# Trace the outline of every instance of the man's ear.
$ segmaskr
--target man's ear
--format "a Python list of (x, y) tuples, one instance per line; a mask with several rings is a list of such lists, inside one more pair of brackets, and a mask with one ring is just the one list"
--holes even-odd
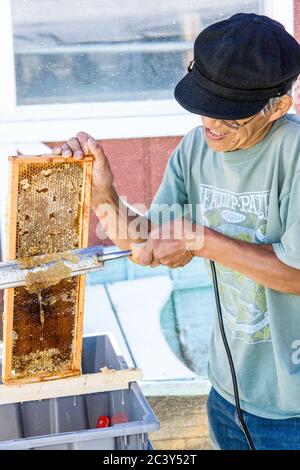
[(288, 110), (292, 107), (293, 103), (293, 99), (292, 96), (286, 94), (282, 96), (276, 105), (275, 109), (272, 113), (269, 118), (269, 122), (272, 122), (278, 119), (288, 112)]

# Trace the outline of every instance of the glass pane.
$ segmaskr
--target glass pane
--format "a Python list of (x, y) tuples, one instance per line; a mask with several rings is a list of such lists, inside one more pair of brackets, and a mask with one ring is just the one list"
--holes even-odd
[(11, 0), (14, 32), (15, 59), (17, 82), (17, 104), (63, 103), (84, 102), (127, 101), (153, 99), (172, 99), (175, 83), (182, 77), (193, 54), (193, 42), (198, 33), (207, 25), (230, 16), (238, 11), (262, 13), (263, 0), (188, 0), (110, 0)]

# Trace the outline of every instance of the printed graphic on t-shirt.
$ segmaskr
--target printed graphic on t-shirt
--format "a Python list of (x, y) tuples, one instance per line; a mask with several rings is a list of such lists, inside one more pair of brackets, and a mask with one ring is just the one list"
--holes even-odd
[[(253, 243), (264, 243), (266, 236), (266, 225), (268, 213), (270, 191), (236, 193), (209, 185), (200, 185), (200, 198), (202, 207), (204, 224), (232, 238), (247, 241)], [(216, 264), (222, 307), (225, 321), (230, 328), (234, 337), (250, 344), (265, 341), (271, 341), (265, 290), (264, 286), (257, 284), (246, 276), (221, 265)]]

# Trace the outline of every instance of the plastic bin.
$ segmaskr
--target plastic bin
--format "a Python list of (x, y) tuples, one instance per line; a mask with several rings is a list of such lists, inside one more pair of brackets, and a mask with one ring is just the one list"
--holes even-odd
[[(117, 449), (126, 450), (145, 450), (149, 448), (148, 433), (159, 429), (159, 423), (137, 383), (131, 383), (129, 389), (50, 399), (4, 405), (0, 405), (0, 450), (27, 449), (67, 450), (72, 449), (113, 450)], [(119, 370), (128, 367), (122, 355), (118, 354), (117, 347), (113, 347), (114, 340), (107, 335), (83, 337), (82, 373), (93, 373), (105, 366)], [(96, 428), (98, 417), (102, 415), (110, 416), (113, 425), (106, 428)]]

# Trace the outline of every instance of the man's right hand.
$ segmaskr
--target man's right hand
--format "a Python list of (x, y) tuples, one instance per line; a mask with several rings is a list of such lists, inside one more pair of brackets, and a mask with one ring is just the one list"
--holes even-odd
[(80, 160), (86, 156), (91, 154), (95, 157), (93, 168), (93, 204), (94, 208), (98, 203), (105, 201), (105, 196), (111, 193), (113, 186), (113, 174), (108, 160), (104, 152), (102, 145), (96, 142), (96, 140), (88, 134), (84, 132), (79, 132), (66, 143), (53, 149), (53, 155), (61, 155), (67, 158), (72, 156), (76, 159)]

